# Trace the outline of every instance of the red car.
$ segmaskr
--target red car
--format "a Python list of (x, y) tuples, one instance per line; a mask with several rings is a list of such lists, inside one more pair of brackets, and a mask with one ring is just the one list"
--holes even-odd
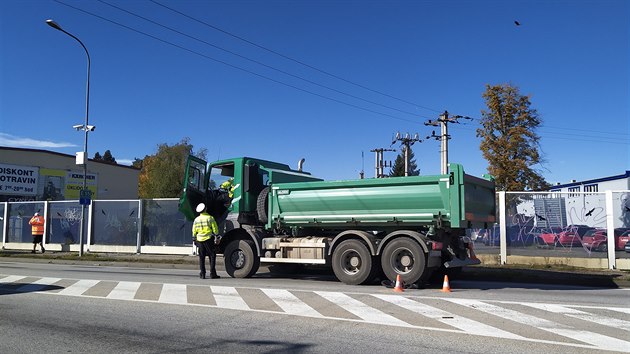
[(553, 228), (544, 229), (544, 231), (542, 231), (538, 237), (538, 241), (539, 245), (546, 246), (553, 246), (557, 245), (558, 240), (558, 236), (563, 230), (562, 228), (556, 227), (551, 227)]
[[(583, 244), (587, 249), (605, 252), (608, 250), (607, 231), (606, 229), (596, 229), (588, 231), (584, 236), (583, 239)], [(630, 230), (623, 228), (617, 228), (614, 230), (615, 246), (615, 250), (623, 250), (626, 244), (630, 239)]]
[(583, 225), (569, 225), (566, 229), (558, 234), (557, 242), (563, 246), (582, 246), (582, 238), (588, 231), (594, 228)]

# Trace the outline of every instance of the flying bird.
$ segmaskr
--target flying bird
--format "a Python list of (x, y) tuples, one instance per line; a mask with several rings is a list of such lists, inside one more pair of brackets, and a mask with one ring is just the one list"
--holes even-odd
[(591, 209), (587, 214), (586, 212), (585, 216), (592, 216), (592, 214), (595, 209), (594, 207), (593, 209)]
[(520, 26), (520, 22), (515, 20), (514, 23), (516, 26)]
[(534, 214), (538, 217), (538, 220), (544, 221), (547, 219), (542, 216), (538, 214)]

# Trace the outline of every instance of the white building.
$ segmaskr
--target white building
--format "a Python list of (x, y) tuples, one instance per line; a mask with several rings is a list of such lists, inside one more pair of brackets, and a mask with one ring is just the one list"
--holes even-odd
[(569, 193), (576, 192), (585, 192), (589, 193), (598, 192), (603, 192), (609, 190), (621, 191), (622, 190), (630, 190), (630, 171), (625, 171), (625, 174), (582, 181), (573, 180), (572, 182), (565, 184), (558, 184), (553, 186), (550, 190), (552, 192), (565, 192)]

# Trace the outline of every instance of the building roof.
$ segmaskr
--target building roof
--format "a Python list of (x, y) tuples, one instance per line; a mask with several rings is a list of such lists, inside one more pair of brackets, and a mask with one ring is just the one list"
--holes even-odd
[(618, 175), (593, 179), (589, 180), (579, 181), (563, 184), (553, 185), (550, 189), (557, 189), (582, 185), (599, 183), (602, 182), (618, 180), (630, 178), (630, 171), (625, 171), (625, 174)]
[[(51, 151), (38, 149), (22, 148), (0, 146), (0, 150), (7, 150), (27, 152), (43, 153), (60, 156), (75, 159), (75, 156), (67, 154)], [(88, 157), (88, 161), (105, 165), (131, 169), (136, 170), (141, 170), (138, 168), (133, 166), (129, 166), (120, 164), (113, 164), (101, 161), (94, 160)]]

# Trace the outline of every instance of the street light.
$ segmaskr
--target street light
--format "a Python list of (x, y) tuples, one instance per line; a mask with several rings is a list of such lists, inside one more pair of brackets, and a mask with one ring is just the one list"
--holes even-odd
[[(91, 62), (89, 53), (85, 45), (75, 36), (61, 28), (58, 24), (51, 19), (47, 19), (46, 23), (53, 28), (62, 32), (76, 40), (83, 48), (87, 56), (87, 73), (86, 96), (85, 124), (72, 126), (78, 131), (83, 129), (84, 133), (84, 144), (83, 155), (81, 159), (83, 167), (83, 186), (82, 190), (87, 190), (87, 154), (88, 132), (94, 130), (94, 126), (89, 125), (89, 102), (90, 80), (90, 66)], [(83, 240), (85, 225), (85, 204), (81, 203), (81, 222), (79, 243), (80, 241), (79, 256), (83, 256)]]

